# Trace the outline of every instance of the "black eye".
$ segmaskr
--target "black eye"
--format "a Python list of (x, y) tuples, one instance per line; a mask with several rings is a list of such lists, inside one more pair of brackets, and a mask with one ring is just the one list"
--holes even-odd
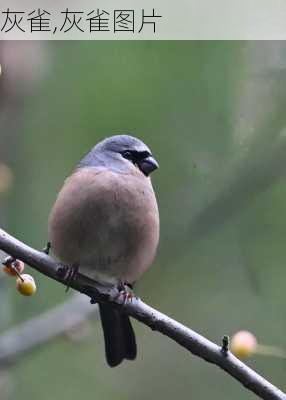
[(142, 161), (150, 156), (150, 153), (147, 151), (126, 150), (125, 150), (121, 154), (123, 157), (129, 160), (134, 164), (137, 165)]
[(137, 153), (137, 157), (136, 157), (138, 161), (144, 160), (144, 159), (149, 157), (151, 154), (147, 151), (142, 151)]
[(127, 150), (121, 153), (123, 157), (127, 159), (132, 160), (134, 159), (134, 156), (132, 152)]

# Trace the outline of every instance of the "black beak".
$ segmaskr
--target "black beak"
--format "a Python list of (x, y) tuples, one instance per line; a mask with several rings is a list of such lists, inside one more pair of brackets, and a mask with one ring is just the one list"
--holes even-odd
[(151, 172), (152, 172), (158, 168), (159, 168), (159, 165), (153, 156), (149, 156), (137, 162), (137, 164), (139, 168), (144, 174), (145, 176), (149, 176)]

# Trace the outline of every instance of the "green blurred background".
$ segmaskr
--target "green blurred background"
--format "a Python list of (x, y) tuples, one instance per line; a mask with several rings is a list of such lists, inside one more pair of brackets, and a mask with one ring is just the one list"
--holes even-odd
[[(43, 247), (47, 239), (47, 218), (55, 197), (65, 178), (85, 153), (102, 138), (117, 133), (132, 133), (150, 145), (161, 167), (153, 176), (161, 217), (161, 243), (154, 265), (138, 284), (136, 292), (146, 302), (218, 343), (224, 334), (231, 335), (242, 328), (252, 331), (261, 343), (286, 348), (285, 330), (286, 228), (285, 176), (286, 158), (286, 45), (282, 42), (113, 42), (0, 42), (1, 77), (0, 82), (0, 218), (4, 229), (35, 248)], [(94, 320), (87, 332), (78, 341), (64, 335), (21, 356), (13, 364), (3, 366), (0, 372), (1, 400), (61, 399), (169, 399), (189, 397), (195, 399), (255, 399), (254, 395), (216, 367), (196, 358), (167, 338), (134, 321), (138, 344), (138, 358), (115, 369), (108, 368), (105, 362), (101, 326)], [(37, 280), (38, 290), (36, 297), (23, 298), (14, 290), (14, 281), (1, 274), (1, 332), (68, 300), (63, 287), (27, 268)], [(246, 362), (285, 391), (286, 362), (282, 359), (256, 355)]]

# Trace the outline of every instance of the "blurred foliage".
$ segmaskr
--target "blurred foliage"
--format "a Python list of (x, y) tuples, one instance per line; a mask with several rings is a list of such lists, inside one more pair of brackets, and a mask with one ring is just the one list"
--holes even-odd
[[(286, 187), (285, 183), (286, 149), (286, 115), (284, 109), (286, 97), (286, 48), (283, 42), (162, 42), (45, 42), (31, 51), (31, 43), (21, 43), (22, 54), (18, 64), (28, 65), (27, 59), (39, 57), (41, 62), (33, 63), (35, 72), (28, 79), (20, 75), (19, 81), (28, 81), (26, 93), (21, 85), (21, 96), (5, 105), (5, 91), (2, 86), (1, 132), (2, 158), (14, 172), (13, 188), (3, 199), (1, 209), (7, 230), (34, 247), (41, 248), (47, 239), (47, 218), (57, 192), (63, 181), (84, 154), (99, 140), (112, 134), (129, 132), (143, 139), (152, 149), (161, 166), (153, 178), (161, 215), (161, 241), (158, 256), (154, 265), (138, 284), (136, 291), (147, 302), (219, 343), (224, 334), (232, 334), (239, 329), (247, 329), (255, 333), (260, 342), (285, 347), (285, 281)], [(92, 335), (80, 343), (61, 338), (26, 356), (12, 368), (10, 399), (80, 399), (176, 398), (251, 399), (255, 397), (218, 369), (192, 356), (171, 341), (134, 321), (139, 351), (138, 359), (115, 369), (108, 368), (105, 363), (101, 327), (94, 322)], [(7, 282), (5, 295), (13, 305), (13, 325), (66, 299), (63, 287), (33, 272), (38, 282), (38, 295), (31, 299), (23, 299), (14, 292), (13, 283)], [(285, 391), (285, 362), (277, 359), (254, 357), (249, 364)], [(3, 81), (9, 64), (3, 63)], [(34, 75), (38, 85), (30, 83)]]

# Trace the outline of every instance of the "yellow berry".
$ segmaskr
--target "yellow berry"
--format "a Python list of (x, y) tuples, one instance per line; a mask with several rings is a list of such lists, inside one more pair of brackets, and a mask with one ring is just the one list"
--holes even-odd
[(31, 275), (26, 274), (22, 274), (20, 278), (19, 276), (16, 281), (16, 287), (17, 289), (22, 295), (27, 296), (32, 296), (36, 291), (37, 290), (36, 285), (34, 279)]
[(242, 330), (242, 331), (237, 332), (231, 339), (230, 346), (230, 348), (233, 354), (240, 358), (244, 358), (249, 357), (254, 354), (257, 348), (257, 340), (256, 338), (251, 332)]
[(22, 273), (24, 270), (25, 265), (24, 264), (21, 260), (16, 260), (10, 264), (7, 264), (3, 266), (3, 271), (7, 274), (11, 276), (15, 276)]

